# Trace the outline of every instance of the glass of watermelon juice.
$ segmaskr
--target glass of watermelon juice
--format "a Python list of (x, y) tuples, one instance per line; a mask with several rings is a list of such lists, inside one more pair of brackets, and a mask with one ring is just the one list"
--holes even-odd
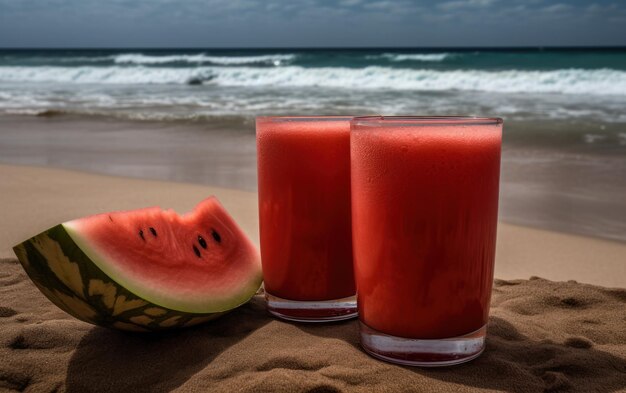
[(317, 322), (347, 319), (357, 315), (353, 269), (351, 223), (350, 170), (350, 117), (316, 116), (312, 117), (259, 117), (256, 122), (258, 161), (258, 184), (261, 254), (268, 311), (283, 319), (307, 322)]
[(484, 348), (493, 276), (497, 223), (502, 121), (498, 118), (444, 117), (360, 117), (351, 121), (352, 222), (361, 343), (364, 349), (375, 357), (399, 364), (421, 366), (443, 366), (457, 364), (476, 358)]

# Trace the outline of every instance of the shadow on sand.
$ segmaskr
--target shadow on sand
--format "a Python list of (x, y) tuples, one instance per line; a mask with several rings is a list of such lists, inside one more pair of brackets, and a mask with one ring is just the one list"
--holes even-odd
[(215, 357), (272, 320), (264, 311), (264, 305), (260, 298), (256, 297), (249, 303), (211, 323), (179, 331), (150, 334), (138, 334), (118, 331), (97, 327), (92, 329), (81, 341), (72, 357), (68, 368), (66, 380), (67, 391), (71, 393), (100, 392), (168, 392), (185, 383), (192, 376), (212, 362)]
[[(290, 375), (293, 390), (304, 389), (307, 382), (332, 383), (334, 390), (349, 387), (364, 390), (383, 388), (389, 391), (436, 388), (435, 379), (449, 384), (437, 386), (444, 390), (456, 385), (463, 391), (479, 388), (515, 392), (613, 392), (626, 390), (626, 359), (602, 350), (601, 343), (614, 347), (624, 344), (623, 333), (613, 330), (616, 323), (623, 320), (625, 291), (565, 283), (556, 284), (545, 281), (533, 280), (516, 283), (506, 283), (510, 293), (505, 296), (496, 290), (495, 309), (513, 310), (530, 302), (519, 295), (541, 287), (546, 289), (531, 295), (532, 302), (545, 304), (543, 311), (535, 315), (510, 314), (511, 320), (494, 315), (489, 320), (486, 351), (477, 359), (466, 364), (452, 367), (432, 369), (395, 366), (371, 358), (360, 350), (356, 320), (327, 324), (301, 324), (278, 322), (269, 316), (260, 297), (216, 321), (198, 328), (158, 335), (137, 335), (96, 328), (83, 338), (72, 357), (67, 373), (66, 385), (69, 392), (167, 392), (179, 387), (207, 366), (218, 368), (226, 364), (211, 364), (216, 357), (257, 330), (272, 322), (259, 336), (264, 338), (265, 347), (248, 347), (243, 349), (246, 353), (232, 353), (231, 359), (241, 359), (242, 372), (247, 372), (247, 391), (284, 386), (276, 375)], [(592, 306), (599, 309), (594, 315), (595, 325), (573, 336), (570, 322), (590, 316)], [(524, 324), (541, 325), (536, 318), (550, 318), (552, 331), (535, 328), (531, 335), (524, 335), (517, 329)], [(558, 319), (554, 316), (557, 309), (569, 311)], [(593, 334), (600, 335), (601, 339), (591, 339)], [(297, 378), (303, 379), (300, 385), (294, 383)]]
[[(424, 383), (434, 378), (442, 381), (475, 388), (502, 390), (510, 392), (556, 392), (560, 391), (599, 392), (616, 392), (626, 388), (626, 360), (608, 353), (593, 348), (593, 344), (583, 337), (571, 338), (562, 345), (548, 340), (536, 341), (519, 333), (513, 325), (505, 320), (497, 317), (490, 317), (486, 350), (478, 359), (462, 365), (440, 368), (419, 368), (399, 366), (391, 366), (402, 375), (414, 374), (415, 380), (414, 386), (420, 386), (419, 379)], [(323, 325), (297, 325), (302, 331), (319, 337), (341, 339), (353, 346), (359, 348), (358, 325), (356, 321)], [(380, 361), (370, 357), (371, 362), (377, 362), (382, 366)]]

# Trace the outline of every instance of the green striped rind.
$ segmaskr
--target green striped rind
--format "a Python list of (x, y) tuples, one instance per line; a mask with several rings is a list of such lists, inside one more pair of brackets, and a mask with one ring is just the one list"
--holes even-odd
[(154, 331), (191, 326), (214, 319), (227, 312), (200, 314), (183, 312), (162, 307), (149, 302), (137, 296), (118, 284), (95, 265), (74, 242), (62, 225), (58, 225), (14, 247), (14, 251), (28, 275), (43, 294), (64, 311), (83, 321), (98, 325), (132, 331)]

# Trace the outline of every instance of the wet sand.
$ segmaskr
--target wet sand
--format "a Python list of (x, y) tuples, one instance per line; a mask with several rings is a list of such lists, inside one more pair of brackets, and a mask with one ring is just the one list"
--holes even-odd
[[(256, 152), (253, 121), (239, 118), (197, 122), (148, 122), (120, 120), (106, 117), (88, 117), (57, 116), (47, 117), (19, 116), (0, 116), (0, 163), (47, 166), (116, 175), (209, 185), (256, 191)], [(626, 157), (623, 153), (626, 147), (615, 141), (606, 142), (606, 147), (600, 149), (592, 144), (563, 142), (562, 134), (572, 133), (583, 138), (592, 125), (581, 126), (559, 123), (552, 125), (543, 121), (539, 130), (536, 123), (511, 122), (505, 124), (501, 184), (500, 219), (509, 223), (626, 242)]]
[(58, 167), (105, 174), (203, 184), (242, 189), (251, 191), (256, 189), (256, 150), (254, 129), (240, 124), (203, 123), (131, 122), (105, 118), (96, 120), (83, 118), (37, 118), (0, 116), (0, 162), (5, 163)]

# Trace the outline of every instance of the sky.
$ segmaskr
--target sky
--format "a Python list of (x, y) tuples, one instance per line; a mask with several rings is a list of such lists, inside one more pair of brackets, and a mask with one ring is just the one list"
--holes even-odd
[(567, 1), (533, 0), (304, 0), (16, 0), (0, 0), (0, 47), (316, 47), (401, 47), (526, 46), (597, 46), (626, 45), (626, 0)]

